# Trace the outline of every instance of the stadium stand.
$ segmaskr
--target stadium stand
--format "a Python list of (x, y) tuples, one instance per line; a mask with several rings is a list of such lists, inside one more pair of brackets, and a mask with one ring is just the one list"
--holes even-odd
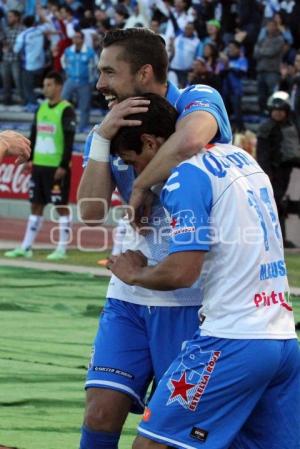
[[(54, 69), (64, 74), (63, 63), (68, 48), (76, 47), (76, 32), (83, 32), (84, 38), (83, 54), (90, 48), (99, 58), (102, 37), (108, 29), (138, 26), (149, 27), (165, 39), (170, 58), (170, 68), (175, 61), (180, 70), (180, 62), (189, 59), (189, 67), (192, 72), (191, 61), (199, 58), (205, 63), (206, 71), (211, 74), (225, 100), (232, 122), (233, 131), (240, 135), (249, 130), (256, 133), (261, 122), (267, 118), (268, 112), (260, 98), (262, 82), (270, 94), (279, 89), (290, 93), (292, 113), (300, 134), (299, 118), (300, 92), (299, 88), (300, 56), (300, 3), (294, 1), (272, 0), (129, 0), (97, 0), (91, 1), (67, 0), (51, 0), (18, 2), (9, 0), (0, 4), (0, 130), (11, 128), (28, 135), (34, 111), (41, 96), (41, 74)], [(89, 81), (93, 88), (89, 124), (84, 127), (84, 134), (79, 127), (80, 119), (79, 106), (73, 98), (77, 109), (78, 125), (74, 148), (75, 153), (81, 153), (88, 130), (106, 114), (107, 106), (104, 99), (95, 89), (97, 74), (95, 66), (89, 65)], [(296, 167), (292, 176), (291, 197), (294, 202), (289, 204), (290, 214), (299, 215), (300, 203), (299, 171)], [(227, 92), (240, 92), (242, 120), (235, 120), (233, 98)], [(85, 78), (83, 59), (79, 56), (74, 68), (74, 83)], [(28, 104), (22, 83), (29, 79), (34, 82), (34, 91)], [(194, 79), (188, 74), (178, 78), (179, 71), (170, 70), (170, 80), (184, 87), (182, 79)], [(36, 45), (40, 45), (41, 38), (44, 42), (42, 54), (33, 51)], [(238, 57), (231, 54), (232, 44), (241, 48)], [(186, 26), (193, 25), (190, 37), (186, 37)], [(197, 46), (190, 45), (192, 41), (197, 42)], [(20, 82), (15, 82), (18, 72)]]

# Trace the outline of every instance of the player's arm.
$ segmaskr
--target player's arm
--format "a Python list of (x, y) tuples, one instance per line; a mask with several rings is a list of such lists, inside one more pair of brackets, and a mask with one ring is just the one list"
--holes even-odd
[(202, 170), (190, 164), (183, 164), (178, 168), (176, 168), (164, 187), (161, 195), (162, 203), (167, 210), (171, 217), (171, 234), (169, 250), (169, 255), (161, 262), (155, 266), (147, 266), (147, 259), (139, 252), (129, 251), (112, 260), (109, 264), (111, 271), (124, 282), (129, 284), (157, 290), (170, 290), (189, 287), (196, 281), (200, 274), (206, 251), (209, 251), (211, 243), (210, 233), (211, 229), (210, 222), (210, 217), (212, 206), (212, 189), (210, 179)]
[(30, 131), (29, 139), (31, 143), (32, 149), (32, 151), (29, 160), (32, 161), (34, 153), (34, 149), (36, 141), (37, 135), (37, 110), (34, 115), (34, 119), (33, 119)]
[(74, 109), (71, 105), (63, 111), (62, 120), (63, 129), (64, 145), (64, 149), (61, 162), (60, 163), (60, 167), (66, 170), (69, 168), (72, 155), (73, 146), (74, 142), (76, 127), (76, 117)]
[(136, 210), (142, 205), (144, 194), (151, 186), (159, 183), (168, 178), (170, 174), (171, 169), (183, 161), (193, 156), (209, 143), (216, 141), (227, 143), (231, 141), (232, 136), (228, 116), (221, 98), (217, 91), (207, 86), (199, 87), (199, 89), (192, 88), (188, 89), (184, 92), (176, 103), (176, 107), (180, 115), (177, 124), (175, 133), (162, 145), (156, 155), (141, 174), (135, 180), (132, 196), (129, 204)]
[[(102, 160), (96, 160), (89, 157), (78, 188), (77, 197), (79, 204), (79, 209), (82, 220), (88, 222), (86, 224), (95, 225), (104, 219), (109, 209), (111, 200), (112, 193), (115, 187), (115, 184), (112, 178), (109, 157), (109, 148), (110, 142), (98, 141), (98, 138), (93, 131), (87, 139), (85, 152), (96, 145), (99, 152), (99, 159), (102, 157)], [(101, 151), (103, 151), (103, 157), (101, 155)]]
[(63, 110), (62, 120), (63, 138), (64, 144), (62, 158), (59, 165), (56, 170), (54, 176), (54, 180), (59, 180), (63, 179), (66, 175), (69, 168), (71, 164), (71, 160), (75, 135), (76, 125), (76, 117), (75, 112), (72, 106), (70, 106)]
[(201, 271), (205, 252), (199, 251), (186, 251), (174, 253), (169, 255), (160, 263), (152, 267), (147, 266), (143, 266), (143, 256), (133, 251), (128, 251), (116, 258), (115, 262), (111, 261), (108, 266), (114, 274), (120, 278), (124, 282), (130, 285), (134, 285), (150, 289), (159, 290), (172, 290), (180, 288), (187, 288), (192, 286), (199, 276)]
[(172, 169), (180, 163), (196, 154), (215, 137), (218, 131), (218, 125), (214, 116), (210, 113), (203, 111), (195, 111), (178, 121), (175, 132), (160, 148), (156, 155), (135, 181), (135, 187), (146, 189), (168, 178)]
[(148, 100), (131, 98), (113, 106), (100, 125), (90, 135), (87, 140), (84, 152), (85, 152), (86, 166), (79, 187), (77, 195), (81, 217), (85, 221), (98, 221), (104, 219), (110, 205), (112, 193), (115, 187), (110, 168), (110, 141), (121, 126), (136, 126), (142, 123), (136, 120), (124, 120), (124, 116), (140, 112), (145, 112), (147, 109)]

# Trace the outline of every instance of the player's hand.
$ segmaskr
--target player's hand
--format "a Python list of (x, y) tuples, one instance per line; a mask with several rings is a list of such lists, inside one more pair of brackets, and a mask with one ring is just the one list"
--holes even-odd
[[(154, 195), (149, 189), (145, 189), (141, 188), (134, 184), (129, 202), (128, 215), (130, 223), (133, 227), (137, 228), (137, 231), (141, 230), (143, 226), (148, 224), (151, 213), (153, 203), (154, 199)], [(142, 235), (144, 233), (141, 231)]]
[(55, 172), (54, 177), (54, 181), (59, 181), (65, 177), (66, 173), (66, 169), (61, 167), (58, 167)]
[(118, 256), (114, 256), (109, 259), (107, 266), (112, 272), (115, 275), (124, 282), (130, 285), (134, 285), (134, 281), (138, 272), (143, 268), (147, 266), (147, 259), (144, 254), (139, 251), (135, 251), (127, 250), (126, 252)]
[(31, 150), (30, 145), (30, 141), (20, 133), (14, 131), (8, 130), (9, 131), (4, 131), (0, 133), (0, 146), (4, 149), (5, 155), (10, 156), (17, 156), (15, 163), (17, 164), (21, 164), (28, 160), (30, 156)]
[(126, 120), (123, 118), (131, 114), (147, 112), (150, 101), (141, 97), (132, 97), (134, 98), (129, 98), (119, 103), (114, 104), (109, 112), (105, 117), (99, 126), (95, 128), (95, 132), (97, 132), (104, 138), (111, 140), (116, 134), (121, 127), (126, 126), (138, 126), (143, 123), (139, 120)]

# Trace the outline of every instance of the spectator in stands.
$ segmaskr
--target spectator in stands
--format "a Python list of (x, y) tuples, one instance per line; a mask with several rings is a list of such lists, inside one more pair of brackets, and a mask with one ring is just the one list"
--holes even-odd
[(237, 0), (230, 1), (226, 0), (220, 0), (219, 4), (220, 4), (222, 8), (222, 12), (220, 20), (222, 33), (222, 38), (225, 46), (231, 41), (234, 40), (235, 31), (237, 27)]
[(222, 50), (224, 48), (224, 44), (222, 40), (221, 33), (221, 26), (219, 21), (215, 19), (211, 19), (213, 20), (209, 20), (206, 24), (207, 32), (208, 36), (204, 39), (203, 44), (205, 45), (209, 43), (214, 44), (218, 51), (218, 52)]
[(75, 18), (72, 8), (66, 5), (63, 5), (60, 9), (61, 16), (63, 20), (66, 30), (66, 34), (69, 39), (72, 39), (75, 33), (75, 30), (79, 22), (77, 18)]
[(287, 213), (287, 202), (285, 198), (286, 191), (289, 183), (291, 172), (294, 166), (300, 166), (300, 144), (298, 131), (292, 119), (290, 101), (289, 96), (286, 92), (278, 91), (271, 96), (268, 102), (269, 113), (270, 115), (268, 119), (260, 125), (257, 137), (257, 161), (270, 178), (274, 191), (274, 195), (278, 210), (283, 239), (285, 247), (293, 247), (294, 245), (286, 239), (285, 221)]
[(115, 12), (114, 5), (113, 7), (113, 2), (110, 0), (101, 0), (100, 5), (98, 1), (97, 6), (94, 10), (94, 16), (96, 21), (97, 27), (97, 28), (101, 27), (101, 24), (106, 23), (114, 16)]
[(159, 20), (157, 19), (152, 19), (150, 23), (149, 27), (154, 33), (162, 35), (161, 34), (161, 24)]
[(292, 110), (295, 118), (296, 124), (299, 134), (300, 136), (300, 52), (298, 49), (298, 51), (295, 58), (294, 67), (294, 74), (291, 78), (290, 86), (291, 104)]
[(66, 74), (66, 79), (62, 93), (62, 97), (67, 100), (71, 100), (75, 94), (80, 113), (79, 128), (79, 132), (83, 132), (88, 131), (91, 97), (92, 91), (96, 78), (96, 68), (97, 60), (96, 55), (93, 49), (86, 46), (84, 42), (84, 35), (82, 31), (76, 31), (73, 40), (73, 45), (65, 50), (61, 62)]
[(51, 48), (52, 49), (59, 44), (60, 40), (65, 39), (66, 35), (66, 29), (61, 16), (59, 5), (59, 0), (48, 0), (46, 13), (46, 17), (49, 22), (52, 26), (52, 30), (48, 34), (49, 39)]
[(220, 62), (219, 57), (219, 53), (217, 47), (212, 43), (206, 43), (208, 44), (204, 45), (203, 56), (206, 62), (206, 65), (209, 71), (213, 72), (213, 73), (219, 75), (220, 71), (223, 66)]
[(245, 55), (247, 57), (249, 66), (249, 76), (254, 77), (256, 76), (255, 67), (255, 61), (253, 57), (254, 48), (257, 41), (257, 37), (260, 30), (262, 20), (262, 16), (257, 0), (240, 0), (236, 2), (237, 15), (236, 20), (237, 24), (234, 39), (242, 44), (244, 49)]
[(216, 89), (221, 93), (221, 81), (220, 77), (208, 69), (204, 58), (200, 57), (197, 57), (193, 64), (193, 68), (188, 75), (188, 84), (205, 84), (210, 86)]
[(22, 32), (24, 28), (21, 24), (21, 13), (17, 10), (10, 10), (7, 14), (7, 26), (4, 30), (4, 35), (2, 49), (3, 54), (2, 59), (1, 69), (3, 88), (3, 100), (4, 104), (8, 105), (12, 103), (12, 79), (17, 90), (17, 93), (22, 100), (22, 92), (21, 77), (20, 62), (18, 57), (13, 51), (17, 36)]
[(284, 44), (284, 40), (279, 29), (276, 21), (272, 18), (267, 20), (266, 30), (267, 28), (266, 36), (258, 41), (255, 47), (254, 56), (257, 62), (257, 68), (256, 66), (257, 73), (258, 89), (259, 105), (262, 114), (266, 110), (267, 100), (268, 98), (278, 86), (280, 81), (280, 67)]
[(175, 39), (172, 46), (171, 50), (171, 54), (170, 71), (175, 73), (177, 78), (177, 85), (181, 88), (185, 87), (187, 83), (187, 78), (189, 72), (192, 68), (194, 61), (197, 57), (202, 55), (202, 44), (200, 40), (197, 36), (195, 32), (194, 24), (190, 22), (185, 25), (184, 32), (179, 34)]
[(84, 17), (80, 20), (79, 25), (79, 29), (83, 32), (84, 36), (84, 41), (87, 47), (93, 48), (94, 44), (94, 39), (97, 33), (96, 27), (95, 26), (95, 22), (94, 18), (90, 18)]
[(300, 9), (300, 2), (293, 0), (285, 0), (280, 2), (280, 10), (284, 18), (285, 23), (290, 29), (293, 36), (294, 43), (298, 49), (300, 45), (300, 29), (299, 25)]
[(34, 16), (25, 16), (23, 23), (26, 29), (18, 35), (13, 49), (15, 54), (21, 58), (22, 64), (21, 80), (26, 106), (25, 104), (25, 109), (30, 112), (35, 111), (37, 106), (36, 97), (34, 90), (37, 82), (42, 78), (46, 60), (44, 47), (45, 35), (52, 28), (46, 21), (40, 9), (39, 14), (41, 24), (37, 24)]
[(248, 68), (248, 60), (242, 55), (241, 48), (241, 44), (236, 41), (231, 41), (228, 45), (226, 51), (223, 55), (223, 59), (224, 67), (221, 73), (223, 80), (222, 87), (223, 99), (225, 103), (227, 111), (232, 114), (233, 127), (235, 131), (242, 131), (244, 128), (242, 112), (242, 104), (243, 88), (242, 79), (246, 76)]
[(127, 20), (130, 16), (129, 10), (128, 9), (123, 3), (116, 5), (114, 15), (110, 22), (113, 27), (122, 29), (123, 27), (124, 29)]
[(17, 156), (16, 163), (20, 164), (24, 162), (29, 159), (31, 151), (30, 146), (30, 141), (20, 133), (13, 131), (8, 130), (6, 131), (0, 132), (0, 162), (2, 161), (3, 157), (8, 156)]
[(52, 9), (55, 15), (56, 20), (57, 18), (56, 26), (57, 34), (58, 38), (55, 45), (51, 44), (52, 67), (55, 71), (62, 72), (61, 58), (66, 48), (72, 44), (72, 41), (67, 35), (66, 21), (64, 20), (63, 15), (65, 12), (64, 8), (57, 9), (55, 6)]
[(193, 1), (193, 7), (195, 15), (195, 27), (200, 39), (203, 40), (207, 35), (207, 22), (216, 18), (216, 12), (217, 2), (213, 2), (210, 0), (204, 0), (197, 3)]
[(168, 18), (165, 34), (166, 47), (168, 48), (169, 44), (174, 40), (179, 31), (183, 32), (185, 27), (188, 22), (193, 22), (194, 18), (189, 10), (190, 2), (187, 0), (174, 0), (174, 7), (171, 7), (171, 2), (165, 2), (165, 6), (167, 6), (169, 14), (169, 20)]
[(294, 41), (293, 36), (291, 32), (290, 27), (286, 24), (284, 15), (281, 11), (274, 15), (274, 19), (276, 22), (278, 26), (278, 28), (282, 35), (285, 41), (291, 45), (292, 45)]
[(31, 204), (31, 213), (29, 217), (25, 234), (21, 247), (5, 253), (5, 256), (10, 258), (23, 257), (28, 258), (32, 256), (31, 247), (42, 225), (44, 207), (49, 203), (54, 204), (59, 215), (59, 240), (56, 250), (46, 258), (50, 260), (60, 260), (66, 257), (65, 253), (69, 238), (70, 220), (68, 202), (70, 183), (70, 167), (72, 150), (75, 133), (75, 113), (71, 104), (61, 98), (61, 94), (63, 82), (61, 75), (55, 72), (47, 73), (44, 82), (44, 94), (47, 100), (41, 104), (37, 112), (32, 126), (30, 139), (33, 149), (31, 160), (26, 166), (27, 170), (31, 170), (31, 178), (29, 190), (29, 196)]
[(149, 27), (149, 20), (150, 18), (149, 13), (146, 2), (143, 0), (134, 0), (132, 3), (132, 12), (128, 19), (127, 19), (125, 24), (125, 28), (140, 27)]

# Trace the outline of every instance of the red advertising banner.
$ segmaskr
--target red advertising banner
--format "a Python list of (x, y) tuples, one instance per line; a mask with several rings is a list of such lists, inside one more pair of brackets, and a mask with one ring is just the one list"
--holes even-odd
[[(22, 174), (22, 166), (14, 164), (15, 157), (5, 157), (0, 166), (0, 199), (28, 199), (28, 191), (30, 176), (30, 174)], [(76, 196), (77, 190), (82, 173), (82, 154), (72, 154), (72, 171), (71, 180), (70, 203), (76, 203)]]

